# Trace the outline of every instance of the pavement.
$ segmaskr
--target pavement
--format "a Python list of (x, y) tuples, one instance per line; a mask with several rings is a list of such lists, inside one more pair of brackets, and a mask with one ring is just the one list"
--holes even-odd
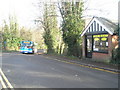
[(72, 59), (65, 56), (52, 55), (44, 54), (42, 55), (50, 57), (53, 58), (55, 58), (60, 60), (65, 61), (72, 63), (79, 64), (87, 67), (99, 69), (110, 71), (117, 73), (119, 73), (120, 71), (118, 68), (118, 66), (114, 64), (110, 64), (102, 62), (93, 61), (88, 59), (76, 59), (78, 58)]

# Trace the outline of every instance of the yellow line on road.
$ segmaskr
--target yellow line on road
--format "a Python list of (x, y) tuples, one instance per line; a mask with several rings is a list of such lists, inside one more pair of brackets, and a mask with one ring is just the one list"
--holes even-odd
[[(83, 65), (71, 62), (67, 61), (60, 60), (58, 59), (54, 59), (54, 60), (66, 63), (71, 64), (77, 65), (78, 66), (85, 67), (98, 70), (101, 71), (107, 72), (115, 74), (119, 74), (119, 72), (116, 72), (103, 69), (94, 67)], [(54, 58), (47, 57), (46, 58), (52, 59)], [(44, 57), (45, 57), (45, 56), (44, 55)]]
[(1, 69), (0, 67), (0, 72), (3, 78), (6, 82), (9, 87), (9, 88), (13, 88), (13, 87), (10, 83), (5, 75)]

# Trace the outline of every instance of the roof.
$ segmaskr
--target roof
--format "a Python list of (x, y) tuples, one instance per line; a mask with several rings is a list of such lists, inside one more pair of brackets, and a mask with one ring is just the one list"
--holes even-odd
[(118, 28), (116, 24), (109, 20), (101, 17), (99, 18), (97, 17), (98, 20), (110, 30), (111, 32), (116, 33), (117, 28)]
[(99, 17), (93, 17), (93, 18), (89, 23), (85, 29), (83, 31), (81, 35), (82, 36), (86, 33), (91, 24), (95, 21), (100, 24), (102, 25), (100, 26), (103, 26), (108, 33), (112, 35), (116, 33), (117, 33), (118, 25), (109, 20), (105, 18)]

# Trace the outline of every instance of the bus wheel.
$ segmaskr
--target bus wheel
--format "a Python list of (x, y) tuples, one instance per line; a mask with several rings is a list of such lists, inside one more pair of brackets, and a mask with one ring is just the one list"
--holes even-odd
[(34, 54), (34, 51), (31, 53)]

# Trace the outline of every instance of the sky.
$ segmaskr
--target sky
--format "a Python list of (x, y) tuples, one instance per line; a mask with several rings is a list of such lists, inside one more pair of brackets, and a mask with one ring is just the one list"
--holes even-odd
[[(20, 25), (20, 26), (24, 26), (30, 28), (32, 28), (34, 25), (34, 21), (42, 12), (41, 13), (38, 9), (36, 5), (35, 7), (35, 3), (39, 1), (37, 0), (0, 0), (0, 25), (2, 25), (3, 21), (4, 20), (8, 20), (9, 15), (15, 15), (17, 18), (17, 20)], [(85, 16), (94, 16), (103, 17), (107, 18), (111, 20), (116, 20), (117, 22), (118, 16), (118, 1), (120, 0), (83, 0), (86, 1), (85, 5), (85, 9), (87, 6), (87, 10), (84, 13)], [(41, 2), (45, 2), (46, 1), (44, 0), (40, 0)], [(56, 0), (48, 0), (46, 2), (50, 1), (54, 1), (53, 2)], [(64, 1), (66, 0), (62, 0)]]

